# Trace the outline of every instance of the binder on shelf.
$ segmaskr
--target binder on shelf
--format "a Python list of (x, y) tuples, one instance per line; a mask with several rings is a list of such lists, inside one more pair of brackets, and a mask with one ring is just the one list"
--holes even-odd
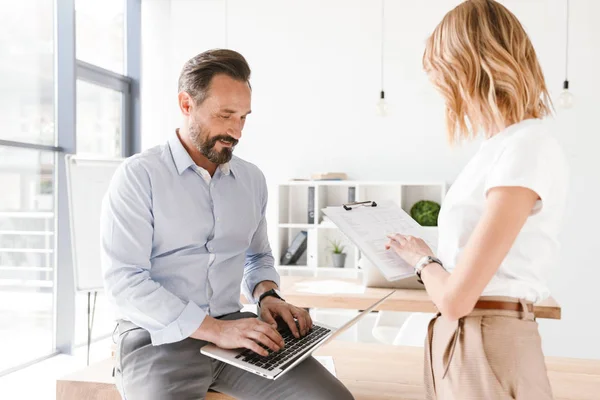
[(300, 231), (294, 238), (286, 251), (281, 258), (280, 263), (282, 265), (294, 265), (306, 250), (307, 246), (307, 238), (308, 234), (307, 231)]
[(307, 257), (307, 266), (310, 268), (315, 268), (318, 266), (317, 261), (318, 247), (317, 238), (317, 234), (314, 230), (308, 233), (307, 244), (307, 251), (306, 249)]
[(356, 200), (356, 188), (354, 187), (349, 187), (348, 190), (348, 203), (354, 203)]
[(309, 186), (308, 189), (308, 223), (310, 224), (314, 224), (315, 220), (315, 187), (313, 186)]

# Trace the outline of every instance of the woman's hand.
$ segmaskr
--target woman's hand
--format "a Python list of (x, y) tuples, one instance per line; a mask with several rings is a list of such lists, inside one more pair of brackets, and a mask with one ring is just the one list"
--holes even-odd
[(411, 236), (396, 234), (391, 234), (386, 236), (391, 240), (385, 245), (387, 251), (391, 249), (409, 264), (414, 267), (420, 259), (426, 256), (434, 256), (433, 252), (424, 240)]

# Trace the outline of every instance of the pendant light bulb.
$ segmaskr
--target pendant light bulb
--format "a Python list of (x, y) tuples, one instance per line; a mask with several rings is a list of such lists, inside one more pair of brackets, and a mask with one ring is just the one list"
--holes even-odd
[(563, 89), (561, 93), (558, 98), (559, 107), (564, 110), (572, 108), (574, 104), (574, 95), (569, 90), (569, 81), (565, 80), (563, 84)]
[(377, 104), (377, 115), (381, 117), (384, 117), (388, 115), (389, 111), (389, 107), (385, 99), (385, 95), (384, 91), (381, 91), (380, 96), (380, 98)]

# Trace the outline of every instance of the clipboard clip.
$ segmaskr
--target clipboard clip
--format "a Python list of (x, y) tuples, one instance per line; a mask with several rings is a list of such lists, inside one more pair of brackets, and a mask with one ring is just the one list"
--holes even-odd
[(374, 201), (363, 201), (361, 202), (357, 202), (347, 203), (342, 205), (344, 209), (348, 211), (353, 209), (352, 205), (353, 206), (355, 207), (360, 206), (373, 207), (377, 207), (377, 203)]

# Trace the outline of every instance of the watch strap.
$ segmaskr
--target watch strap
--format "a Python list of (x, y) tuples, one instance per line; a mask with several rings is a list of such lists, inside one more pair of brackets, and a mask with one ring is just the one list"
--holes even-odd
[(259, 297), (258, 303), (259, 307), (261, 302), (264, 298), (271, 296), (275, 297), (283, 301), (285, 301), (277, 292), (275, 289), (272, 289), (265, 292)]
[(419, 261), (415, 267), (415, 274), (419, 283), (423, 284), (421, 277), (422, 270), (428, 265), (432, 263), (436, 263), (439, 264), (443, 269), (443, 263), (438, 258), (431, 256), (426, 256), (419, 260)]

